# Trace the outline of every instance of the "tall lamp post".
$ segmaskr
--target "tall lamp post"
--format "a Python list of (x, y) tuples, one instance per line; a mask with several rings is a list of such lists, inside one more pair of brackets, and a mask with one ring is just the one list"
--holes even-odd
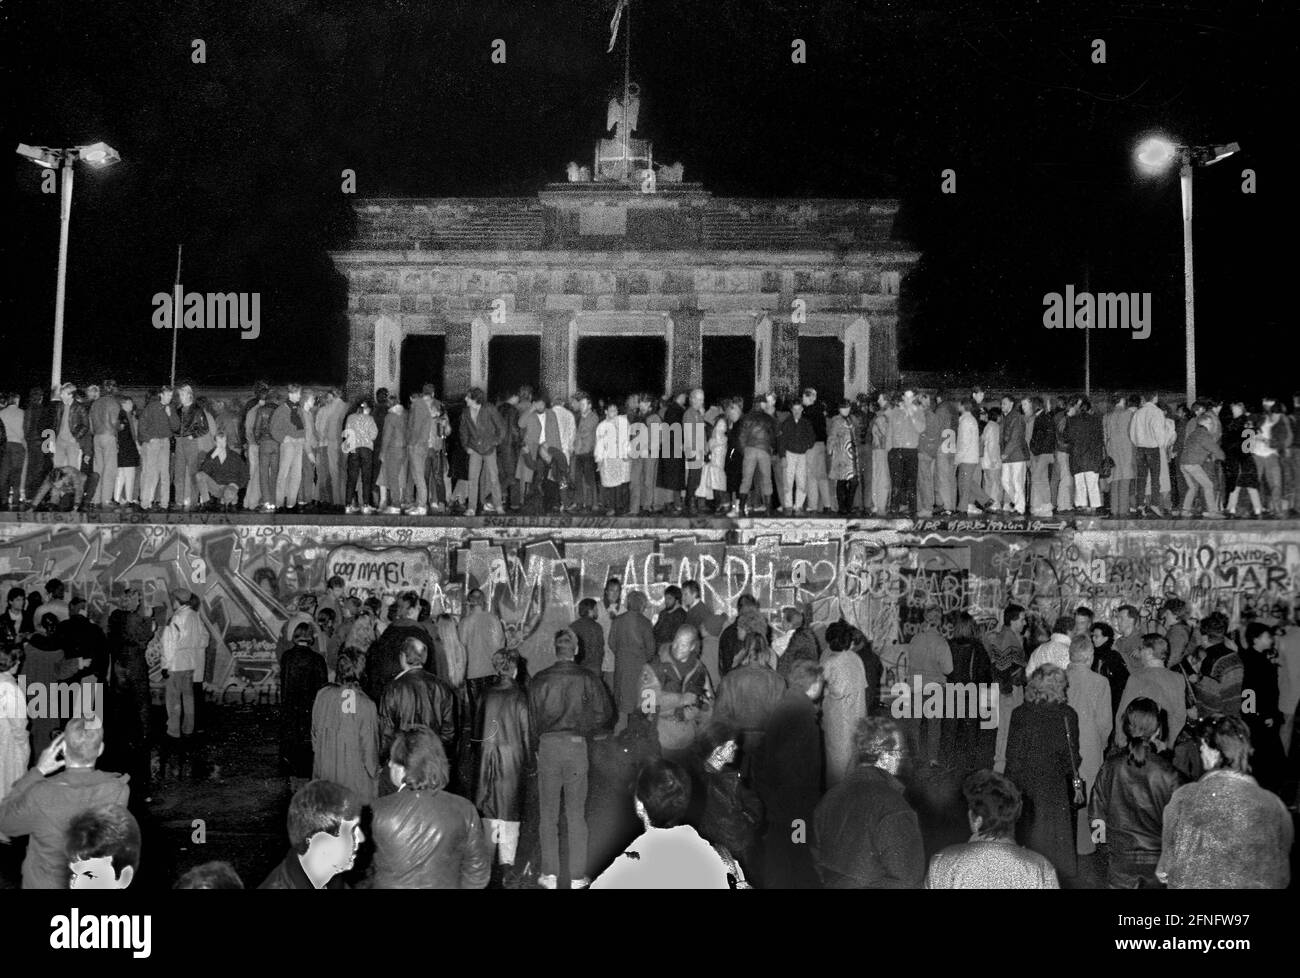
[(61, 383), (67, 257), (73, 186), (74, 162), (80, 160), (98, 167), (105, 167), (120, 161), (120, 155), (103, 141), (88, 145), (63, 148), (56, 148), (19, 144), (16, 153), (46, 169), (58, 169), (61, 175), (60, 222), (60, 237), (56, 297), (53, 357), (50, 388), (57, 390)]
[(1140, 168), (1147, 173), (1161, 173), (1167, 171), (1175, 160), (1179, 161), (1183, 227), (1185, 297), (1185, 362), (1187, 397), (1189, 402), (1196, 400), (1194, 291), (1192, 217), (1193, 213), (1192, 179), (1194, 166), (1208, 166), (1227, 158), (1241, 149), (1237, 143), (1209, 146), (1191, 146), (1178, 144), (1158, 135), (1144, 140), (1137, 148), (1135, 156)]

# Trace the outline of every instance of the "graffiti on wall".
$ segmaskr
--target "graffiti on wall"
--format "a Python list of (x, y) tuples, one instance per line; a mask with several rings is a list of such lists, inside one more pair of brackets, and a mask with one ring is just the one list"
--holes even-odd
[(750, 592), (773, 618), (786, 606), (805, 607), (818, 629), (842, 616), (865, 632), (888, 663), (895, 663), (929, 607), (972, 613), (982, 631), (998, 626), (1004, 605), (1015, 601), (1046, 621), (1086, 604), (1110, 621), (1121, 604), (1131, 604), (1150, 623), (1167, 596), (1187, 599), (1196, 617), (1220, 609), (1235, 619), (1249, 612), (1279, 617), (1291, 613), (1300, 583), (1300, 534), (1265, 529), (1228, 532), (1151, 531), (1145, 533), (1097, 531), (971, 535), (789, 523), (772, 529), (704, 530), (660, 534), (626, 527), (510, 528), (109, 524), (59, 523), (39, 526), (0, 523), (0, 585), (36, 590), (56, 576), (89, 601), (92, 617), (106, 616), (129, 585), (140, 589), (149, 605), (165, 607), (167, 592), (181, 586), (198, 595), (212, 638), (206, 682), (218, 696), (273, 695), (278, 685), (276, 653), (297, 597), (340, 577), (348, 594), (386, 598), (411, 589), (430, 602), (433, 613), (459, 613), (469, 590), (480, 587), (534, 671), (550, 664), (553, 632), (571, 622), (583, 597), (599, 598), (610, 576), (645, 594), (654, 613), (662, 607), (666, 587), (698, 580), (704, 600), (717, 611), (733, 612), (738, 595)]

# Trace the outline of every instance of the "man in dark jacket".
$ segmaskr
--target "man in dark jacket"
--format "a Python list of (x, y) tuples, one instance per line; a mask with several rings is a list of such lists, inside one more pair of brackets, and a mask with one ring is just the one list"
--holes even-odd
[(784, 609), (783, 618), (786, 627), (791, 633), (790, 639), (777, 664), (777, 674), (788, 680), (792, 668), (795, 662), (802, 660), (816, 664), (820, 660), (821, 648), (814, 631), (806, 625), (804, 611), (792, 606)]
[(318, 780), (309, 783), (294, 794), (290, 804), (287, 821), (290, 851), (259, 887), (263, 889), (348, 889), (340, 874), (352, 869), (358, 848), (366, 838), (360, 827), (361, 802), (351, 790), (333, 782)]
[(605, 686), (588, 671), (573, 661), (579, 644), (572, 632), (565, 628), (555, 634), (555, 664), (539, 673), (529, 686), (530, 732), (537, 754), (540, 820), (541, 870), (538, 882), (544, 889), (558, 888), (559, 856), (559, 821), (562, 802), (568, 829), (569, 872), (572, 888), (585, 888), (590, 882), (586, 875), (588, 831), (585, 814), (589, 765), (588, 741), (592, 735), (608, 729), (613, 723), (613, 705)]
[(102, 723), (78, 717), (71, 720), (62, 734), (55, 738), (41, 754), (33, 768), (12, 786), (0, 806), (0, 833), (9, 837), (30, 835), (22, 872), (22, 889), (67, 889), (69, 876), (65, 848), (66, 832), (73, 819), (84, 811), (111, 805), (128, 805), (130, 776), (97, 771), (95, 765), (104, 748)]
[(282, 763), (293, 776), (308, 777), (312, 769), (311, 724), (312, 711), (317, 693), (329, 681), (324, 657), (314, 649), (315, 635), (313, 626), (303, 622), (294, 629), (293, 645), (284, 652), (280, 667), (281, 716), (280, 738)]
[(861, 720), (855, 735), (858, 751), (858, 767), (824, 796), (813, 815), (813, 858), (823, 886), (830, 888), (920, 888), (925, 871), (925, 856), (917, 816), (904, 798), (904, 787), (896, 776), (903, 758), (904, 733), (894, 719), (872, 717)]
[(1026, 510), (1025, 489), (1025, 479), (1028, 460), (1028, 448), (1025, 426), (1025, 416), (1010, 396), (1004, 396), (1001, 401), (1002, 415), (1000, 438), (1004, 511), (1025, 515)]
[(105, 682), (108, 676), (109, 655), (106, 637), (102, 629), (87, 617), (87, 601), (81, 597), (74, 597), (69, 602), (69, 618), (59, 625), (56, 638), (65, 655), (65, 660), (78, 659), (86, 660), (89, 665), (72, 675), (68, 681), (74, 683), (89, 682)]
[(419, 723), (397, 732), (389, 763), (390, 780), (399, 781), (404, 790), (380, 798), (372, 804), (371, 836), (375, 845), (372, 885), (375, 889), (483, 889), (489, 882), (492, 865), (491, 849), (478, 812), (470, 801), (447, 790), (450, 766), (437, 734), (426, 726)]
[(773, 711), (753, 763), (753, 783), (768, 813), (767, 830), (764, 839), (764, 887), (769, 888), (816, 888), (816, 879), (808, 846), (811, 825), (822, 785), (822, 748), (816, 705), (824, 686), (821, 668), (815, 663), (800, 659), (790, 670), (788, 678), (789, 687)]
[(520, 401), (531, 402), (531, 390), (525, 398), (524, 391), (519, 391), (499, 403), (496, 408), (504, 433), (497, 446), (498, 477), (502, 491), (503, 510), (516, 508), (521, 503), (518, 492), (519, 483), (516, 477), (516, 468), (522, 441), (522, 432), (518, 426)]
[(1050, 468), (1055, 458), (1056, 432), (1054, 421), (1046, 410), (1043, 398), (1036, 395), (1022, 399), (1021, 405), (1025, 416), (1031, 467), (1031, 487), (1030, 510), (1032, 516), (1049, 517), (1053, 514), (1053, 502), (1051, 492)]
[(617, 716), (616, 732), (620, 732), (627, 724), (631, 716), (640, 712), (640, 680), (644, 666), (657, 658), (657, 645), (652, 625), (645, 615), (646, 601), (644, 593), (634, 590), (628, 595), (625, 613), (614, 618), (610, 628), (608, 643), (615, 660), (613, 686)]
[(654, 623), (654, 635), (657, 648), (661, 651), (672, 642), (679, 628), (686, 623), (686, 612), (681, 606), (681, 590), (675, 585), (669, 585), (664, 592), (664, 606)]
[[(457, 697), (451, 685), (425, 668), (428, 658), (428, 647), (421, 638), (409, 637), (403, 641), (402, 656), (405, 668), (386, 688), (379, 703), (380, 743), (380, 758), (387, 758), (396, 734), (407, 726), (423, 724), (438, 733), (448, 757), (456, 757), (456, 738), (458, 726)], [(381, 793), (387, 793), (384, 789), (392, 790), (392, 786), (381, 784)]]
[(596, 618), (597, 602), (591, 598), (586, 598), (578, 603), (578, 618), (569, 625), (579, 642), (579, 652), (578, 662), (590, 671), (599, 679), (602, 675), (605, 645), (604, 632)]
[[(1075, 397), (1069, 408), (1062, 439), (1068, 447), (1068, 471), (1072, 473), (1074, 485), (1074, 508), (1088, 515), (1094, 515), (1101, 507), (1099, 474), (1104, 456), (1104, 433), (1101, 419), (1093, 413), (1090, 401), (1084, 397)], [(1059, 495), (1058, 502), (1065, 497), (1063, 492)]]
[(413, 591), (405, 591), (396, 598), (397, 617), (368, 648), (362, 685), (365, 692), (375, 703), (379, 703), (386, 687), (406, 668), (402, 658), (403, 644), (407, 638), (428, 639), (428, 632), (416, 621), (420, 610), (419, 595)]
[(791, 406), (791, 414), (778, 426), (777, 449), (784, 461), (783, 482), (780, 495), (784, 513), (788, 515), (793, 511), (802, 510), (807, 498), (807, 454), (813, 449), (815, 442), (815, 430), (811, 420), (803, 414), (805, 406), (800, 402), (793, 402)]
[(777, 444), (777, 430), (775, 420), (776, 398), (774, 393), (756, 395), (754, 408), (741, 419), (739, 440), (743, 453), (743, 470), (737, 507), (732, 512), (736, 515), (747, 515), (748, 502), (756, 470), (758, 477), (758, 488), (762, 501), (762, 512), (766, 513), (772, 494), (772, 456)]
[[(497, 460), (498, 447), (507, 434), (502, 419), (493, 406), (485, 402), (485, 395), (480, 388), (474, 387), (467, 392), (465, 408), (460, 415), (460, 442), (469, 454), (469, 499), (466, 515), (473, 515), (480, 499), (484, 513), (494, 512), (494, 505), (504, 511), (505, 504), (501, 494)], [(480, 493), (480, 475), (484, 482)]]

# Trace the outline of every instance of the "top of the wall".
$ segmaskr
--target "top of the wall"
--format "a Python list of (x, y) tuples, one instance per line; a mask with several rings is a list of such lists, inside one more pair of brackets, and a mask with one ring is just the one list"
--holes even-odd
[(357, 231), (346, 251), (427, 251), (674, 250), (779, 252), (802, 251), (828, 252), (899, 247), (893, 233), (900, 202), (892, 199), (799, 199), (717, 198), (694, 184), (662, 184), (655, 193), (642, 193), (625, 187), (595, 184), (550, 184), (534, 197), (434, 198), (372, 198), (356, 201)]

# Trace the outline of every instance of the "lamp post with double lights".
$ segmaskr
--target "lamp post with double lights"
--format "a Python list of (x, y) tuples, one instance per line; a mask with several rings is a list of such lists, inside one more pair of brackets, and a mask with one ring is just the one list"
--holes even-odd
[(105, 167), (120, 161), (120, 155), (103, 141), (88, 145), (63, 148), (56, 148), (19, 144), (16, 151), (21, 156), (46, 169), (59, 170), (61, 175), (60, 236), (56, 298), (54, 340), (51, 386), (56, 392), (61, 383), (67, 257), (73, 186), (74, 164), (78, 159), (97, 167)]
[(1178, 144), (1160, 136), (1151, 136), (1141, 142), (1136, 151), (1136, 160), (1141, 170), (1152, 174), (1166, 172), (1176, 159), (1180, 165), (1180, 177), (1183, 225), (1185, 300), (1186, 388), (1189, 402), (1196, 400), (1195, 339), (1192, 217), (1192, 178), (1194, 166), (1208, 166), (1227, 158), (1241, 149), (1237, 143), (1208, 146), (1191, 146)]

